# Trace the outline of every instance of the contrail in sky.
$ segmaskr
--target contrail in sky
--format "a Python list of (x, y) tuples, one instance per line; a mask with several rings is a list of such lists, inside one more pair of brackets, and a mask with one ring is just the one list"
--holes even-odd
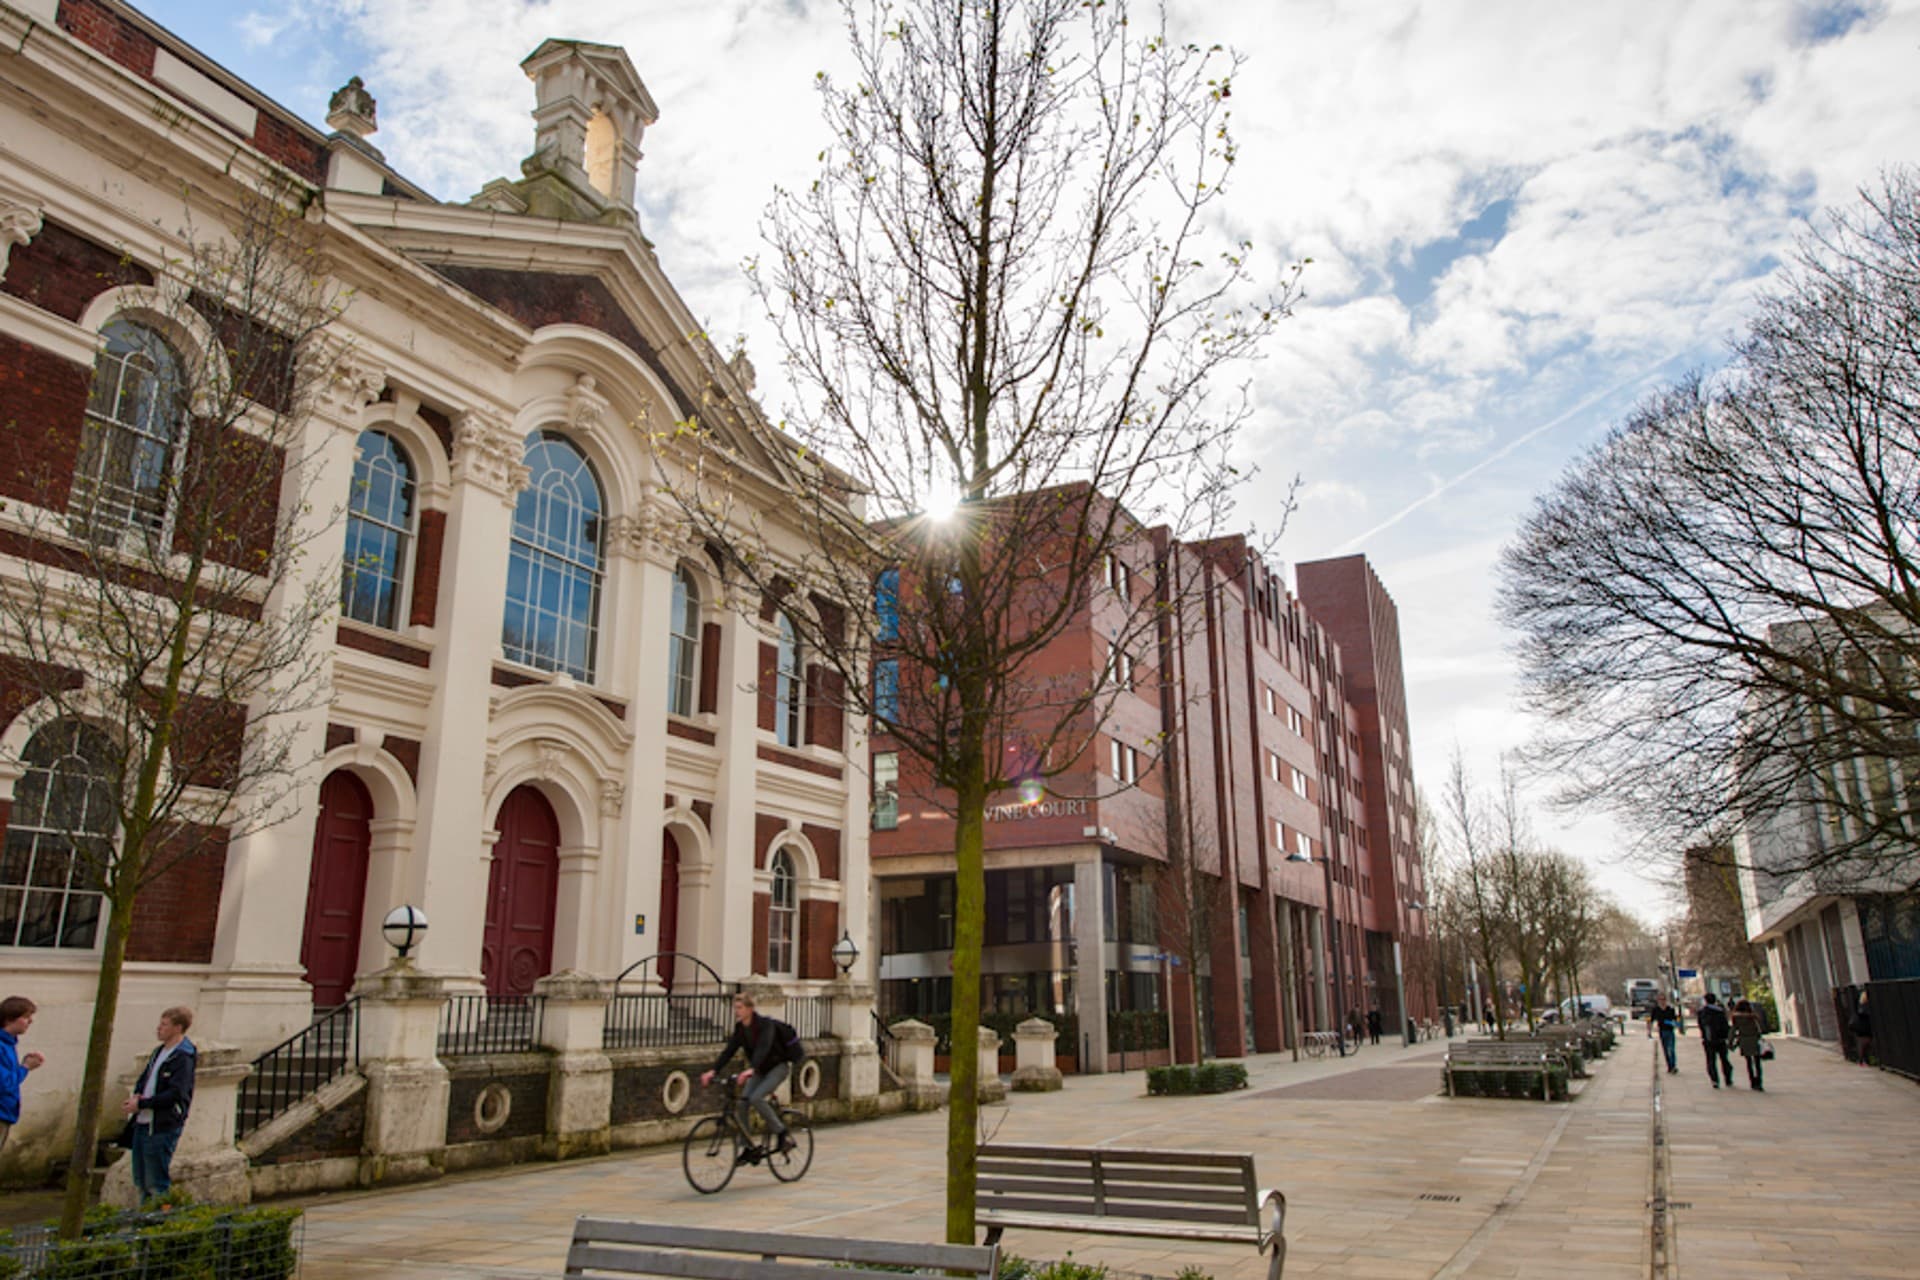
[(1530, 429), (1509, 441), (1468, 468), (1438, 485), (1379, 524), (1341, 544), (1334, 554), (1347, 553), (1362, 543), (1396, 525), (1411, 514), (1507, 456), (1522, 446), (1622, 391), (1646, 380), (1680, 357), (1667, 358), (1620, 382), (1596, 393), (1549, 421)]

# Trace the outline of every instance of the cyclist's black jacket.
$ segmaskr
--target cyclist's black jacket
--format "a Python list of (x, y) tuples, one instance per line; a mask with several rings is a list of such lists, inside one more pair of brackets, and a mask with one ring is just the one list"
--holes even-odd
[(721, 1071), (736, 1052), (744, 1053), (753, 1072), (761, 1075), (774, 1064), (800, 1062), (805, 1055), (800, 1038), (794, 1028), (780, 1020), (760, 1016), (756, 1014), (748, 1025), (737, 1024), (713, 1066), (715, 1072)]

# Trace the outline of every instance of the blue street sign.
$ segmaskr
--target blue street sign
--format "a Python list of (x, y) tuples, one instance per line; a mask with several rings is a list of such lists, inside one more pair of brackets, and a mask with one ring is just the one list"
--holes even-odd
[(1698, 978), (1698, 973), (1697, 969), (1681, 968), (1677, 970), (1678, 976), (1682, 979)]

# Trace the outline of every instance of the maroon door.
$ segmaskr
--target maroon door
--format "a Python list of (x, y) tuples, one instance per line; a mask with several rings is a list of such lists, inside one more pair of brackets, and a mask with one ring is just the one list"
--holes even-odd
[(552, 808), (536, 789), (526, 786), (516, 788), (501, 806), (496, 823), (501, 836), (493, 851), (481, 967), (489, 994), (522, 995), (530, 993), (536, 980), (550, 973), (557, 884), (559, 828)]
[(301, 957), (316, 1007), (332, 1007), (345, 1002), (357, 969), (370, 846), (371, 797), (362, 783), (348, 772), (336, 771), (323, 781), (313, 843)]
[(679, 902), (680, 853), (674, 835), (664, 832), (660, 887), (658, 950), (663, 954), (657, 962), (660, 979), (664, 987), (671, 991), (674, 973), (674, 958), (671, 953), (677, 949), (677, 925)]

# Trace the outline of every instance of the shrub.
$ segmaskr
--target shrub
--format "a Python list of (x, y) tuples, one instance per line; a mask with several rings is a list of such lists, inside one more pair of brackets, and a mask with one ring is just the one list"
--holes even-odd
[(1197, 1266), (1189, 1264), (1180, 1269), (1176, 1274), (1175, 1280), (1214, 1280), (1212, 1274)]
[(1150, 1068), (1147, 1073), (1148, 1094), (1154, 1096), (1221, 1093), (1246, 1087), (1249, 1078), (1244, 1064), (1236, 1062), (1208, 1062), (1196, 1066), (1184, 1065)]
[(82, 1240), (57, 1241), (53, 1225), (0, 1237), (0, 1280), (102, 1280), (105, 1276), (133, 1280), (284, 1280), (298, 1269), (298, 1254), (295, 1233), (301, 1210), (273, 1207), (234, 1210), (212, 1205), (176, 1208), (169, 1212), (123, 1214), (102, 1206), (87, 1212)]

